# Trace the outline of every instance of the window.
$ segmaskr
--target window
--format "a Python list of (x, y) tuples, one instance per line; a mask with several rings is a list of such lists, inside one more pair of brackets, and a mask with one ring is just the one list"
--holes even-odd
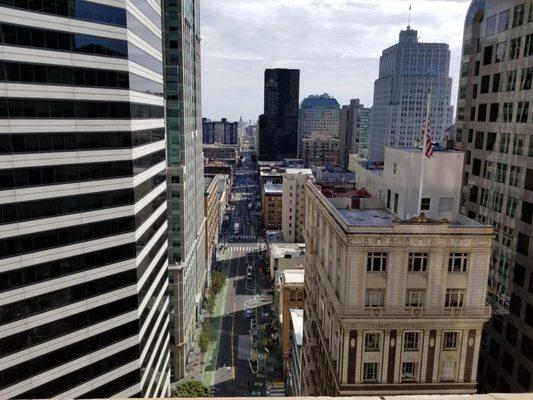
[(518, 105), (516, 118), (516, 122), (521, 123), (527, 123), (528, 120), (529, 102), (518, 102)]
[[(483, 63), (483, 65), (486, 65), (491, 64), (492, 60), (493, 45), (484, 48)], [(465, 74), (464, 76), (466, 76)]]
[(498, 192), (494, 192), (493, 195), (492, 204), (492, 208), (494, 211), (501, 212), (502, 208), (503, 200), (503, 194)]
[(509, 183), (510, 185), (518, 187), (519, 185), (520, 180), (520, 176), (521, 168), (517, 166), (511, 166), (510, 171), (510, 176)]
[(426, 271), (427, 267), (428, 257), (428, 253), (409, 253), (408, 264), (408, 271), (411, 272), (421, 272)]
[(419, 332), (405, 332), (404, 334), (404, 338), (403, 347), (404, 351), (418, 351), (419, 349)]
[(465, 289), (447, 289), (446, 291), (445, 302), (445, 307), (462, 307), (464, 303), (465, 293)]
[(521, 4), (515, 6), (514, 8), (512, 26), (514, 28), (519, 26), (523, 24), (525, 9), (525, 3), (521, 3)]
[[(507, 247), (511, 247), (512, 242), (514, 234), (514, 229), (504, 225), (503, 229), (502, 242), (501, 240), (502, 245), (506, 246)], [(508, 270), (506, 270), (504, 274), (508, 276)]]
[(503, 105), (503, 122), (512, 122), (513, 110), (513, 103), (509, 102), (505, 102)]
[(512, 70), (507, 73), (507, 78), (506, 91), (513, 91), (516, 89), (517, 71), (518, 70)]
[(493, 103), (490, 105), (489, 120), (491, 122), (496, 122), (498, 118), (499, 112), (499, 103)]
[(513, 218), (516, 216), (516, 212), (518, 203), (518, 199), (514, 197), (509, 196), (507, 202), (506, 211), (506, 215), (507, 215)]
[(463, 62), (461, 66), (461, 77), (467, 77), (469, 74), (469, 70), (470, 64), (467, 62)]
[(417, 368), (418, 364), (415, 362), (403, 362), (402, 364), (401, 381), (404, 382), (411, 382), (416, 381), (417, 377)]
[(504, 60), (505, 56), (506, 44), (505, 42), (501, 42), (496, 45), (495, 54), (495, 58), (494, 62), (497, 63), (501, 62)]
[(489, 151), (493, 151), (494, 149), (495, 144), (496, 140), (496, 133), (492, 132), (488, 132), (487, 135), (486, 150)]
[(380, 333), (365, 333), (365, 351), (370, 352), (375, 352), (380, 351)]
[(497, 163), (496, 167), (496, 182), (503, 183), (505, 183), (506, 179), (507, 165), (503, 163)]
[(442, 349), (448, 351), (453, 350), (457, 350), (458, 346), (458, 332), (452, 331), (448, 331), (450, 332), (444, 332), (443, 337), (443, 344)]
[(387, 252), (373, 252), (368, 254), (367, 259), (367, 271), (372, 272), (386, 272), (387, 266)]
[(495, 93), (499, 92), (500, 90), (501, 73), (496, 73), (493, 75), (492, 88), (492, 92)]
[(441, 381), (449, 382), (457, 380), (456, 379), (456, 367), (457, 363), (455, 362), (450, 361), (446, 361), (441, 363)]
[(524, 55), (525, 57), (532, 56), (533, 54), (533, 33), (531, 34), (526, 35), (525, 46), (524, 51)]
[(529, 90), (532, 88), (533, 68), (533, 67), (529, 67), (531, 68), (525, 68), (521, 70), (521, 77), (520, 90)]
[(486, 27), (486, 36), (489, 36), (494, 34), (496, 29), (496, 15), (487, 18)]
[(510, 140), (510, 134), (506, 133), (501, 133), (500, 136), (500, 142), (499, 151), (502, 153), (507, 153), (509, 148)]
[(387, 204), (387, 208), (390, 209), (391, 197), (391, 190), (389, 189), (387, 189), (387, 201), (386, 199)]
[(525, 135), (521, 134), (515, 134), (513, 140), (513, 148), (512, 150), (513, 154), (518, 155), (523, 155), (523, 150), (525, 142)]
[(485, 75), (481, 77), (481, 81), (480, 92), (482, 94), (488, 93), (489, 92), (490, 82), (490, 75)]
[(393, 212), (396, 213), (398, 212), (399, 194), (397, 193), (396, 193), (394, 195), (394, 205)]
[(508, 29), (509, 17), (509, 10), (504, 10), (506, 11), (501, 12), (499, 16), (498, 32), (500, 32), (504, 31)]
[(449, 257), (448, 270), (450, 272), (466, 272), (468, 268), (468, 253), (450, 253)]
[(366, 307), (383, 307), (384, 305), (385, 290), (383, 289), (367, 289), (366, 292), (366, 296), (365, 303)]
[[(479, 104), (478, 109), (478, 116), (477, 121), (485, 121), (486, 119), (487, 108), (487, 104)], [(471, 115), (471, 120), (474, 120), (474, 112), (472, 112)], [(473, 107), (473, 110), (475, 110), (475, 107)]]
[(511, 39), (510, 44), (509, 59), (515, 59), (519, 57), (520, 55), (521, 38), (519, 37)]
[(365, 362), (363, 368), (363, 381), (366, 382), (374, 382), (378, 381), (378, 363), (372, 362), (369, 363)]
[(408, 289), (406, 293), (406, 299), (405, 306), (408, 307), (423, 307), (425, 304), (425, 300), (426, 290), (424, 289)]

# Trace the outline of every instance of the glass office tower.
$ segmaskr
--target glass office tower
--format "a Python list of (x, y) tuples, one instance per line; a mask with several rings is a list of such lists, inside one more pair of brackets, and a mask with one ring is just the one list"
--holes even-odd
[(1, 1), (0, 110), (0, 398), (43, 398), (154, 397), (170, 395), (169, 344), (166, 174), (161, 24), (161, 5), (155, 0), (112, 1), (113, 6), (84, 0), (24, 1)]

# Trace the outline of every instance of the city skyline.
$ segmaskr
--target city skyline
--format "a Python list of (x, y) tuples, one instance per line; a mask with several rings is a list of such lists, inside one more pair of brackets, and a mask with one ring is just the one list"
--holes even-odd
[[(301, 69), (300, 102), (308, 95), (327, 92), (342, 104), (348, 104), (351, 98), (360, 98), (363, 105), (372, 106), (374, 81), (377, 77), (381, 50), (395, 44), (399, 30), (407, 27), (409, 1), (324, 1), (317, 3), (310, 0), (295, 1), (289, 6), (277, 1), (269, 2), (267, 7), (258, 1), (233, 0), (229, 2), (207, 2), (203, 4), (202, 19), (202, 45), (204, 55), (202, 65), (203, 106), (204, 116), (213, 119), (226, 117), (230, 120), (238, 120), (241, 115), (246, 119), (256, 120), (262, 109), (262, 75), (265, 68), (296, 68)], [(470, 1), (414, 1), (412, 5), (411, 26), (416, 29), (422, 42), (440, 42), (449, 44), (451, 52), (450, 75), (453, 79), (451, 105), (456, 106), (461, 48), (462, 32), (456, 26), (462, 26)], [(320, 35), (301, 41), (303, 35), (308, 35), (320, 29)], [(254, 21), (254, 30), (247, 29), (248, 21)], [(374, 18), (368, 25), (367, 17)]]

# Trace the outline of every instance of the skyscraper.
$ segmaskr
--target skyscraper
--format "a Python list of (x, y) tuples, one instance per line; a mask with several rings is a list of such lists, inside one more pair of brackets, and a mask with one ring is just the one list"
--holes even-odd
[(303, 158), (303, 140), (309, 138), (313, 133), (336, 138), (339, 134), (339, 124), (340, 106), (337, 100), (326, 93), (319, 95), (313, 95), (309, 96), (302, 101), (299, 112), (298, 141), (298, 157)]
[(0, 386), (1, 398), (39, 398), (156, 397), (169, 395), (169, 340), (167, 254), (167, 214), (165, 172), (165, 146), (161, 24), (161, 9), (157, 1), (136, 0), (112, 5), (84, 1), (2, 2), (0, 81), (3, 89), (0, 104)]
[(199, 0), (165, 0), (165, 14), (164, 18), (165, 32), (165, 68), (167, 111), (168, 170), (169, 206), (169, 252), (170, 300), (172, 369), (174, 378), (179, 379), (184, 376), (196, 324), (199, 320), (207, 273), (205, 245), (204, 187), (202, 144), (200, 57), (200, 17)]
[(282, 160), (286, 158), (295, 158), (297, 154), (298, 122), (299, 80), (300, 71), (296, 69), (266, 69), (264, 77), (264, 114), (259, 116), (258, 130), (259, 140), (259, 160), (265, 161), (276, 160)]
[(486, 341), (481, 353), (479, 371), (480, 387), (482, 391), (514, 392), (533, 391), (533, 239), (533, 124), (531, 111), (533, 70), (533, 3), (515, 0), (472, 1), (465, 20), (457, 121), (457, 147), (465, 151), (465, 173), (463, 179), (463, 213), (481, 222), (493, 225), (495, 230), (489, 284), (488, 298), (496, 312), (491, 321), (485, 325)]
[(372, 109), (364, 107), (364, 105), (360, 103), (359, 99), (351, 99), (349, 105), (342, 106), (340, 113), (339, 133), (340, 161), (342, 165), (347, 169), (349, 154), (362, 154), (367, 157), (369, 144), (371, 113)]
[(450, 53), (448, 45), (443, 43), (419, 43), (417, 31), (408, 26), (406, 30), (401, 30), (398, 43), (384, 50), (380, 58), (379, 77), (375, 82), (369, 157), (373, 161), (383, 161), (385, 146), (410, 147), (421, 143), (425, 96), (430, 88), (432, 93), (430, 119), (431, 135), (432, 141), (441, 141), (445, 139), (444, 132), (452, 123), (453, 115), (453, 108), (450, 104), (450, 100), (452, 80), (449, 76)]

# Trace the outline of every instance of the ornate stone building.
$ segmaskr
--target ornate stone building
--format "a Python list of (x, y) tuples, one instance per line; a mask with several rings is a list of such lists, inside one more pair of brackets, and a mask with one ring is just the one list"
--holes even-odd
[(490, 317), (490, 307), (485, 303), (492, 236), (492, 228), (458, 214), (451, 220), (421, 216), (402, 220), (385, 208), (379, 199), (326, 198), (317, 184), (309, 180), (306, 185), (306, 230), (304, 332), (302, 371), (304, 395), (352, 396), (357, 395), (415, 393), (475, 393), (477, 366), (483, 322)]

